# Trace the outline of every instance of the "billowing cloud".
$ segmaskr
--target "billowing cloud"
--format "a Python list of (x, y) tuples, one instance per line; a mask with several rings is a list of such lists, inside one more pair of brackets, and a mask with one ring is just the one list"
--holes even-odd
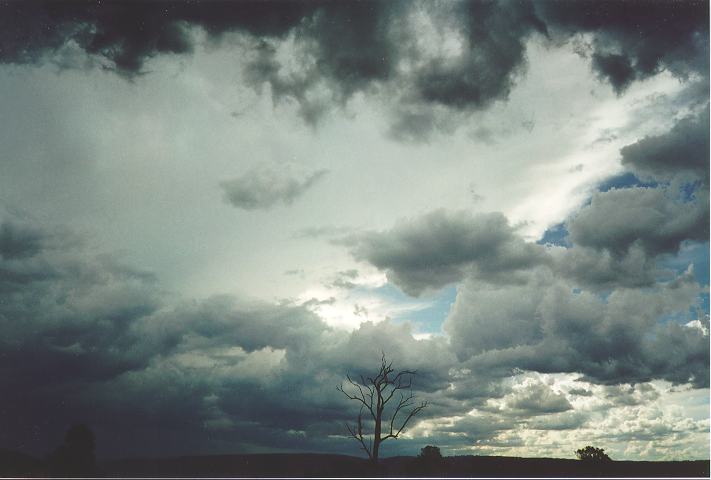
[(300, 174), (287, 165), (274, 165), (270, 166), (260, 166), (249, 171), (237, 178), (223, 182), (221, 186), (224, 192), (226, 201), (236, 207), (246, 210), (269, 209), (278, 204), (289, 205), (302, 195), (326, 174), (328, 170), (323, 169), (305, 174)]
[(572, 406), (563, 393), (553, 391), (548, 385), (539, 382), (520, 385), (510, 396), (505, 399), (507, 407), (517, 412), (522, 412), (532, 415), (538, 415), (564, 412), (572, 409)]
[[(515, 289), (506, 298), (504, 312), (519, 312), (518, 315), (487, 315), (501, 305), (502, 287), (478, 282), (467, 283), (461, 288), (454, 308), (445, 325), (452, 339), (452, 346), (462, 360), (472, 359), (469, 365), (482, 371), (513, 369), (517, 368), (542, 372), (580, 372), (594, 381), (610, 384), (647, 381), (657, 378), (679, 383), (691, 382), (706, 387), (708, 380), (708, 338), (701, 330), (683, 326), (675, 322), (659, 323), (664, 316), (683, 315), (697, 302), (701, 288), (689, 274), (652, 292), (626, 289), (616, 290), (605, 300), (593, 294), (584, 292), (576, 293), (573, 287), (556, 281), (546, 284), (541, 277), (532, 277), (530, 284), (516, 295)], [(502, 332), (498, 336), (487, 332)]]
[(585, 0), (580, 2), (546, 1), (536, 3), (537, 10), (545, 22), (553, 36), (562, 35), (567, 37), (588, 32), (592, 37), (591, 45), (592, 67), (603, 77), (607, 79), (618, 93), (624, 91), (633, 80), (645, 79), (665, 69), (683, 78), (693, 74), (708, 75), (708, 4), (704, 2), (689, 1), (682, 4), (663, 2), (597, 2), (593, 0)]
[[(467, 117), (473, 111), (486, 109), (499, 99), (505, 101), (527, 66), (526, 43), (533, 36), (579, 46), (579, 33), (591, 34), (592, 67), (620, 93), (634, 81), (667, 69), (682, 78), (707, 71), (707, 6), (701, 2), (684, 2), (684, 8), (657, 2), (651, 5), (637, 2), (585, 2), (574, 6), (564, 2), (521, 2), (471, 1), (436, 3), (422, 2), (247, 2), (172, 3), (137, 5), (122, 3), (78, 5), (65, 1), (4, 6), (0, 63), (35, 63), (52, 61), (68, 68), (76, 50), (89, 56), (83, 64), (95, 63), (129, 77), (146, 72), (145, 62), (158, 55), (191, 53), (195, 47), (195, 28), (220, 41), (226, 32), (238, 32), (251, 40), (244, 80), (257, 89), (268, 83), (274, 98), (297, 101), (302, 118), (313, 125), (334, 106), (342, 106), (357, 92), (375, 92), (398, 99), (392, 111), (391, 135), (396, 138), (418, 141), (426, 139), (433, 130), (451, 130), (451, 116)], [(297, 68), (287, 57), (299, 57)]]
[(355, 258), (366, 261), (387, 273), (388, 279), (410, 294), (417, 295), (429, 288), (437, 288), (462, 279), (472, 268), (480, 275), (493, 279), (514, 275), (518, 271), (546, 262), (546, 255), (542, 247), (524, 242), (515, 232), (503, 215), (497, 213), (474, 215), (464, 212), (450, 214), (444, 211), (435, 211), (413, 220), (401, 222), (390, 231), (365, 233), (348, 237), (344, 242), (348, 244)]
[(624, 255), (633, 245), (638, 244), (647, 254), (656, 255), (661, 253), (677, 251), (681, 242), (685, 240), (705, 241), (709, 236), (708, 223), (709, 210), (708, 193), (699, 191), (698, 197), (686, 202), (678, 200), (672, 196), (674, 192), (663, 188), (625, 188), (596, 193), (592, 197), (591, 204), (583, 209), (569, 221), (568, 226), (572, 240), (577, 245), (599, 249), (606, 249), (614, 255)]
[(176, 54), (192, 52), (193, 43), (188, 28), (192, 25), (199, 26), (215, 36), (230, 30), (243, 30), (256, 35), (275, 36), (283, 35), (303, 18), (305, 13), (314, 11), (311, 5), (294, 2), (284, 2), (268, 5), (255, 0), (236, 4), (229, 2), (215, 2), (209, 6), (179, 2), (167, 2), (161, 5), (153, 4), (134, 5), (120, 2), (108, 4), (98, 3), (78, 5), (71, 2), (51, 2), (7, 5), (3, 8), (2, 39), (3, 48), (0, 54), (2, 63), (28, 63), (39, 62), (69, 46), (76, 46), (89, 54), (98, 56), (106, 66), (126, 75), (140, 74), (146, 60), (159, 54)]
[(677, 122), (670, 131), (662, 135), (647, 137), (631, 145), (624, 147), (621, 151), (623, 165), (643, 175), (664, 181), (669, 180), (679, 175), (685, 175), (702, 180), (708, 185), (709, 139), (709, 110), (708, 106), (697, 115), (684, 118)]

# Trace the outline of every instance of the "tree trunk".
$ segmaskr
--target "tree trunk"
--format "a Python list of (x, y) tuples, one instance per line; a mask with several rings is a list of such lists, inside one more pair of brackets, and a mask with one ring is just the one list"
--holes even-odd
[(381, 441), (381, 427), (382, 413), (378, 410), (375, 422), (374, 431), (374, 435), (372, 451), (372, 457), (371, 459), (374, 464), (378, 464), (379, 453), (379, 449)]

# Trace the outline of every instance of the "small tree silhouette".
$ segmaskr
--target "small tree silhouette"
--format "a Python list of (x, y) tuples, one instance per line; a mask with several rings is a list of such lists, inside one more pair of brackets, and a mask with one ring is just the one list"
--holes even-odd
[[(414, 395), (411, 389), (413, 377), (417, 371), (405, 370), (396, 373), (392, 367), (392, 362), (387, 361), (384, 352), (381, 358), (381, 364), (377, 374), (373, 377), (360, 376), (360, 381), (356, 382), (347, 375), (350, 393), (344, 389), (343, 384), (336, 388), (349, 399), (360, 402), (360, 412), (355, 426), (345, 424), (350, 436), (360, 443), (362, 448), (373, 463), (377, 464), (379, 456), (380, 445), (385, 440), (398, 438), (412, 418), (427, 406), (427, 402), (423, 402), (418, 406), (414, 406)], [(373, 420), (373, 434), (364, 434), (363, 416), (365, 410)], [(385, 420), (387, 433), (383, 435), (382, 423), (389, 412), (390, 420)], [(386, 409), (393, 398), (398, 402), (393, 404), (387, 413)]]
[(83, 424), (75, 424), (67, 431), (63, 444), (57, 448), (50, 458), (50, 466), (53, 476), (93, 476), (96, 472), (95, 449), (95, 437), (90, 428)]
[(439, 447), (429, 445), (423, 448), (422, 448), (420, 453), (417, 457), (429, 461), (441, 461), (443, 458), (440, 451)]
[(583, 461), (594, 462), (604, 462), (611, 461), (611, 459), (608, 455), (604, 453), (604, 449), (591, 446), (587, 446), (583, 448), (575, 451), (576, 455), (579, 459)]
[(438, 447), (429, 445), (423, 448), (422, 448), (420, 453), (416, 459), (417, 474), (435, 474), (442, 473), (445, 468), (445, 462)]

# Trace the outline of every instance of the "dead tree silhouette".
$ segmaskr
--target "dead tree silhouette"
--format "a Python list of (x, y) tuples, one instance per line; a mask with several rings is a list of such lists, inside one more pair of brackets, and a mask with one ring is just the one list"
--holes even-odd
[[(361, 447), (367, 454), (369, 458), (376, 465), (378, 461), (381, 443), (389, 439), (397, 439), (404, 430), (410, 420), (428, 405), (426, 400), (416, 407), (412, 387), (412, 378), (416, 375), (416, 371), (408, 370), (397, 372), (392, 368), (392, 362), (388, 362), (383, 352), (381, 359), (381, 364), (377, 374), (373, 377), (360, 376), (360, 381), (355, 381), (347, 374), (347, 380), (350, 386), (347, 391), (342, 384), (336, 388), (348, 398), (361, 404), (356, 426), (346, 425), (350, 436), (360, 443)], [(373, 422), (373, 429), (372, 434), (364, 434), (363, 416), (364, 410), (369, 414)], [(386, 431), (383, 436), (383, 422), (385, 422)], [(385, 418), (389, 413), (389, 421)], [(391, 400), (398, 403), (390, 404)]]

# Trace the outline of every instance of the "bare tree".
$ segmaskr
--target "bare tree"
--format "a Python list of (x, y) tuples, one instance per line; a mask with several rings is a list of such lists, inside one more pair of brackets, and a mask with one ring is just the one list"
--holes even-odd
[[(360, 381), (355, 381), (347, 374), (347, 379), (350, 386), (347, 391), (342, 384), (336, 388), (348, 398), (360, 403), (360, 412), (355, 426), (345, 424), (351, 437), (358, 441), (373, 463), (378, 463), (380, 446), (383, 441), (398, 438), (410, 420), (428, 405), (426, 401), (415, 406), (414, 395), (412, 391), (412, 378), (417, 371), (405, 370), (396, 373), (392, 367), (392, 362), (387, 361), (384, 352), (381, 358), (381, 363), (378, 373), (373, 377), (360, 376)], [(365, 410), (374, 422), (372, 435), (364, 433), (363, 416)], [(383, 432), (383, 422), (385, 422), (385, 432)], [(389, 415), (389, 420), (383, 417)]]

